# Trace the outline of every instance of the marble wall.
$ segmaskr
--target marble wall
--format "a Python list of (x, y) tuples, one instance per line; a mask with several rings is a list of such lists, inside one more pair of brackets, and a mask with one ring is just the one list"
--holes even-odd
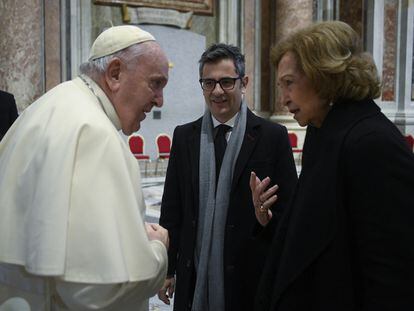
[(61, 82), (61, 61), (60, 10), (59, 1), (51, 0), (30, 0), (16, 1), (2, 0), (0, 4), (0, 19), (2, 23), (0, 30), (1, 39), (0, 44), (0, 88), (14, 94), (19, 112), (23, 110), (45, 92)]
[(24, 0), (20, 1), (4, 0), (0, 2), (0, 19), (2, 22), (0, 29), (0, 37), (2, 38), (0, 42), (0, 88), (14, 94), (19, 111), (21, 111), (42, 94), (44, 88), (43, 43), (42, 39), (43, 33), (43, 23), (42, 0)]
[[(282, 37), (291, 33), (296, 30), (304, 27), (312, 23), (313, 19), (313, 0), (300, 0), (296, 1), (282, 0), (276, 0), (276, 25), (275, 42), (279, 41)], [(275, 100), (274, 115), (285, 115), (289, 114), (286, 108), (282, 106), (276, 95)], [(276, 89), (273, 90), (276, 92)]]
[(255, 29), (256, 23), (255, 0), (245, 0), (245, 4), (244, 11), (245, 12), (244, 19), (244, 51), (246, 63), (246, 75), (250, 78), (247, 86), (245, 98), (250, 108), (254, 109), (255, 97), (255, 88), (254, 86), (258, 79), (255, 73), (255, 59), (256, 61), (255, 55), (256, 33)]
[(395, 101), (395, 89), (396, 67), (396, 53), (397, 45), (396, 47), (397, 35), (397, 27), (398, 23), (397, 19), (398, 9), (398, 0), (385, 0), (384, 13), (384, 42), (383, 69), (382, 74), (383, 84), (383, 88), (382, 101)]
[(276, 0), (276, 12), (275, 16), (276, 20), (276, 41), (280, 40), (283, 36), (288, 34), (296, 30), (306, 26), (312, 23), (313, 15), (313, 0), (300, 0), (296, 1), (282, 0)]

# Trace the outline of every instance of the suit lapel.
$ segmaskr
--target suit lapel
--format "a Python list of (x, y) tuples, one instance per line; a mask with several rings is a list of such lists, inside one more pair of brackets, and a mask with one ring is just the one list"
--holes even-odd
[(193, 206), (198, 208), (199, 200), (199, 166), (200, 148), (200, 144), (201, 126), (202, 118), (198, 119), (200, 120), (195, 121), (192, 128), (192, 132), (190, 134), (187, 138), (187, 147), (188, 157), (190, 160), (190, 164), (189, 162), (191, 173), (191, 182), (193, 189)]
[(250, 157), (257, 143), (260, 131), (260, 123), (258, 118), (247, 108), (246, 129), (245, 134), (235, 167), (233, 175), (231, 191), (233, 192)]

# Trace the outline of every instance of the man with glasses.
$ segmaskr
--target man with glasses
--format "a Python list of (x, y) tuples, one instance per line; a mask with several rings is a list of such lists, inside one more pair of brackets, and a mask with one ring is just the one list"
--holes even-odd
[(254, 229), (261, 228), (255, 217), (255, 211), (248, 183), (253, 170), (260, 179), (270, 176), (270, 184), (279, 186), (277, 204), (275, 195), (269, 201), (275, 218), (281, 213), (290, 197), (297, 179), (294, 163), (286, 129), (256, 116), (248, 108), (243, 99), (248, 81), (245, 71), (244, 57), (236, 46), (215, 43), (204, 52), (199, 62), (200, 82), (207, 108), (203, 117), (193, 122), (177, 127), (174, 133), (173, 142), (162, 201), (160, 224), (169, 230), (170, 241), (168, 274), (164, 286), (159, 292), (159, 298), (168, 304), (175, 291), (174, 310), (211, 310), (251, 310), (257, 282), (266, 252), (266, 245), (259, 245), (254, 238)]

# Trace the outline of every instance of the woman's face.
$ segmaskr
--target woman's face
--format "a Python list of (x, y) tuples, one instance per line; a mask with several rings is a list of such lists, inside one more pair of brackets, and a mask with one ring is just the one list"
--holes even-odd
[(290, 112), (294, 114), (294, 117), (301, 127), (310, 124), (316, 127), (320, 127), (330, 108), (327, 101), (320, 98), (310, 81), (299, 67), (294, 52), (287, 52), (282, 57), (278, 65), (277, 83), (282, 104), (287, 106)]

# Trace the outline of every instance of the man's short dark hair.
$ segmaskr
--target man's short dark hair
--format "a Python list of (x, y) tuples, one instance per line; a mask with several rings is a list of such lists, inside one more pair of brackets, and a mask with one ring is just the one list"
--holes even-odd
[(222, 43), (217, 43), (219, 44), (214, 44), (209, 47), (202, 55), (199, 61), (199, 73), (201, 78), (202, 76), (203, 68), (206, 63), (215, 63), (221, 60), (225, 59), (229, 59), (233, 60), (236, 72), (240, 77), (244, 77), (245, 73), (245, 58), (238, 47)]

